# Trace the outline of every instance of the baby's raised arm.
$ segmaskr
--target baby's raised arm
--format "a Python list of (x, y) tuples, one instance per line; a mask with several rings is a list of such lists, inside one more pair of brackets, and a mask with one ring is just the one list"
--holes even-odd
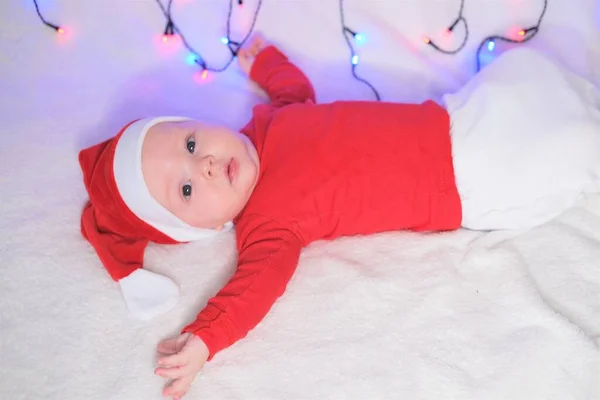
[(274, 45), (268, 44), (261, 38), (255, 38), (245, 47), (240, 50), (238, 54), (240, 66), (249, 76), (255, 82), (267, 93), (273, 106), (278, 107), (294, 103), (302, 103), (308, 101), (316, 102), (315, 93), (312, 84), (304, 73), (296, 66), (278, 49)]

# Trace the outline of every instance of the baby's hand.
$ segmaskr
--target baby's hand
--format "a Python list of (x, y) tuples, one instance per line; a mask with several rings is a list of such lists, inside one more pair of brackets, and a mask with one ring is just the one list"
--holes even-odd
[(193, 382), (197, 374), (201, 370), (209, 356), (209, 350), (203, 341), (198, 337), (190, 333), (184, 333), (178, 337), (164, 340), (159, 343), (157, 349), (162, 356), (158, 361), (159, 367), (155, 370), (155, 374), (163, 377), (172, 379), (171, 383), (164, 389), (163, 395), (172, 397), (173, 400), (179, 400), (186, 394)]
[(248, 76), (249, 76), (252, 65), (256, 57), (262, 50), (268, 46), (267, 41), (260, 35), (257, 34), (245, 43), (243, 47), (239, 49), (237, 55), (239, 64), (242, 71)]

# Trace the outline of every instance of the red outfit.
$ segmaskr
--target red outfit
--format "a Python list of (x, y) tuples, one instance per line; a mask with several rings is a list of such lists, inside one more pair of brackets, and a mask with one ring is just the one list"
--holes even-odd
[(206, 344), (212, 356), (242, 338), (264, 317), (278, 297), (282, 295), (297, 265), (301, 249), (313, 241), (351, 235), (403, 230), (426, 231), (454, 230), (460, 227), (462, 217), (460, 200), (454, 177), (450, 136), (449, 117), (445, 110), (430, 100), (422, 104), (406, 104), (345, 101), (316, 105), (313, 88), (305, 75), (272, 45), (259, 54), (252, 67), (251, 76), (269, 95), (272, 104), (255, 106), (252, 121), (242, 130), (252, 141), (259, 152), (260, 166), (258, 183), (248, 203), (236, 220), (239, 257), (237, 272), (231, 279), (183, 331), (196, 333)]

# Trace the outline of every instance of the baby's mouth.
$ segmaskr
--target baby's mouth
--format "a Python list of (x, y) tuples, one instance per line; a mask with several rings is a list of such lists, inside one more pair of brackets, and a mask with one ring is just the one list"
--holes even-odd
[(237, 175), (238, 167), (236, 160), (233, 157), (227, 165), (227, 174), (230, 184), (234, 184), (233, 183)]

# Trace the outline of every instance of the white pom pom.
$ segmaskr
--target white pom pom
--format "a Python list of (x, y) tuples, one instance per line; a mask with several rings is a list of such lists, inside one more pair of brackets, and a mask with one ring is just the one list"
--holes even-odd
[(144, 269), (138, 269), (128, 276), (119, 281), (120, 287), (130, 313), (136, 318), (142, 320), (149, 320), (172, 309), (178, 303), (179, 295), (179, 288), (171, 279)]

